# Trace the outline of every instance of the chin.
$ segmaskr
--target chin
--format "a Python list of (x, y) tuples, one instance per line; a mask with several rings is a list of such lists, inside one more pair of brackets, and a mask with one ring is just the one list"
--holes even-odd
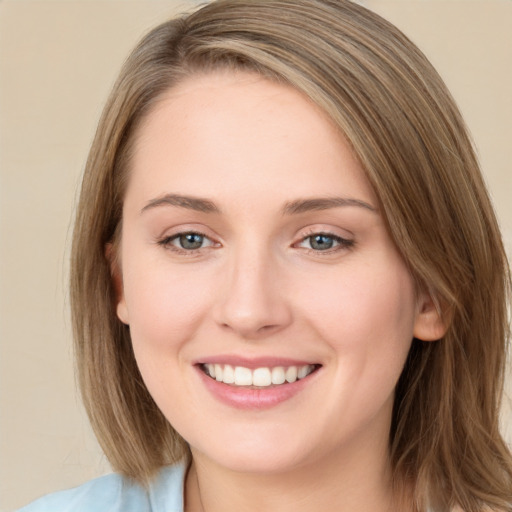
[[(275, 439), (266, 439), (261, 436), (252, 436), (248, 432), (248, 436), (237, 440), (234, 435), (224, 443), (212, 443), (203, 450), (191, 448), (194, 457), (205, 457), (228, 470), (241, 473), (266, 474), (277, 474), (286, 472), (307, 464), (308, 454), (315, 456), (303, 443), (292, 442), (293, 440), (280, 435)], [(283, 442), (283, 438), (288, 440), (290, 442)]]

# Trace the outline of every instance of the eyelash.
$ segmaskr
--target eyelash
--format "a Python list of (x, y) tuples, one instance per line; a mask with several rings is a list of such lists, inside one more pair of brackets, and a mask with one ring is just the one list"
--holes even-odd
[(214, 246), (218, 244), (210, 239), (207, 235), (198, 231), (183, 231), (163, 238), (157, 241), (158, 245), (159, 245), (180, 255), (189, 256), (195, 256), (199, 254), (202, 250), (208, 247), (200, 247), (196, 249), (187, 249), (174, 245), (172, 242), (188, 235), (193, 235), (201, 237), (205, 240), (209, 240), (211, 242), (210, 246)]
[[(156, 243), (161, 246), (178, 254), (188, 256), (195, 256), (209, 247), (214, 247), (220, 245), (212, 240), (206, 235), (198, 231), (184, 231), (163, 238)], [(337, 251), (352, 249), (356, 241), (348, 239), (326, 232), (319, 232), (315, 231), (303, 237), (298, 243), (294, 244), (294, 247), (300, 247), (300, 245), (309, 239), (310, 241), (315, 237), (323, 237), (331, 239), (337, 244), (334, 248), (330, 248), (323, 250), (314, 249), (310, 247), (303, 247), (308, 253), (323, 256), (339, 252)], [(172, 242), (188, 235), (198, 236), (210, 241), (210, 245), (191, 249), (175, 246)]]
[(310, 245), (313, 238), (318, 237), (323, 237), (328, 238), (332, 240), (337, 244), (334, 248), (330, 248), (323, 250), (319, 250), (311, 248), (304, 248), (308, 253), (320, 256), (326, 256), (334, 254), (344, 250), (348, 250), (354, 247), (356, 241), (349, 239), (347, 239), (329, 232), (315, 231), (308, 234), (300, 240), (299, 244), (293, 244), (296, 246), (301, 244), (310, 239)]

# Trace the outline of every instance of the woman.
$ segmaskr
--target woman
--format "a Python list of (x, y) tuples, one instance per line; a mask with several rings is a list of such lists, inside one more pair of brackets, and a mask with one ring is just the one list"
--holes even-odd
[(497, 428), (507, 330), (508, 267), (497, 225), (464, 124), (446, 88), (427, 60), (403, 34), (378, 16), (350, 2), (335, 0), (223, 0), (209, 4), (192, 15), (157, 26), (136, 48), (122, 70), (100, 122), (84, 176), (73, 241), (71, 291), (78, 368), (83, 397), (98, 439), (117, 473), (34, 503), (25, 510), (154, 510), (158, 511), (277, 510), (467, 511), (507, 510), (512, 500), (512, 460)]

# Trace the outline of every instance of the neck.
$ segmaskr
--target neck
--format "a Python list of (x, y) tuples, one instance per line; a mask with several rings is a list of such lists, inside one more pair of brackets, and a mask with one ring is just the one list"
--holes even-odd
[(187, 512), (222, 512), (237, 511), (250, 512), (254, 511), (263, 512), (279, 510), (281, 512), (312, 512), (330, 510), (341, 512), (387, 512), (394, 509), (389, 459), (386, 445), (375, 447), (378, 451), (367, 450), (363, 453), (336, 453), (302, 466), (293, 468), (289, 471), (263, 474), (232, 471), (216, 464), (200, 454), (193, 454), (193, 461), (187, 476), (185, 500)]

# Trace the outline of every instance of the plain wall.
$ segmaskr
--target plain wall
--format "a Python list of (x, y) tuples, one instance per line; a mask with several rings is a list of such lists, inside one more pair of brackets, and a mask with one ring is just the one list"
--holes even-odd
[[(159, 22), (199, 1), (45, 1), (5, 0), (0, 4), (0, 511), (12, 510), (47, 492), (72, 486), (110, 470), (91, 432), (82, 409), (74, 381), (67, 294), (68, 253), (74, 200), (88, 149), (103, 104), (123, 60), (141, 35)], [(512, 254), (512, 121), (512, 0), (403, 0), (399, 1), (367, 0), (365, 4), (393, 21), (420, 46), (442, 74), (460, 106), (472, 131), (509, 250)], [(504, 410), (504, 428), (511, 440), (512, 416), (507, 405)]]

